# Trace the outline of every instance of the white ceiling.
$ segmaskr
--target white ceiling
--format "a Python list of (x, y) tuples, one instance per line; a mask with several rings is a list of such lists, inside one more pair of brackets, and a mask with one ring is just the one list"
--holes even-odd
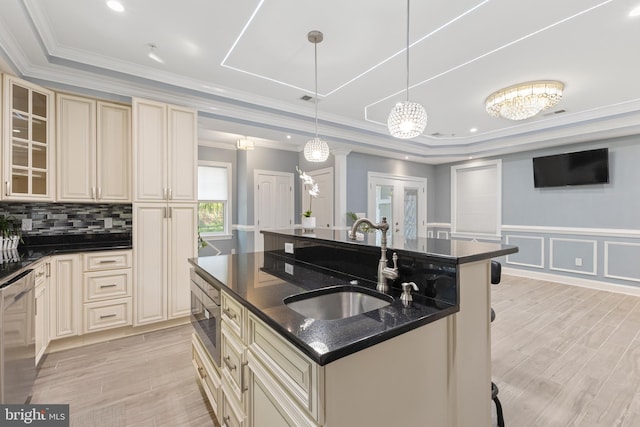
[[(425, 134), (412, 140), (398, 140), (389, 136), (385, 121), (394, 103), (405, 98), (406, 1), (334, 0), (313, 1), (305, 0), (121, 0), (126, 10), (120, 14), (109, 9), (104, 0), (3, 0), (0, 15), (0, 67), (29, 79), (69, 88), (81, 87), (122, 96), (142, 96), (191, 105), (201, 110), (200, 137), (215, 144), (231, 144), (241, 135), (255, 137), (258, 145), (298, 150), (314, 132), (314, 103), (299, 99), (314, 92), (314, 50), (306, 35), (311, 29), (324, 32), (324, 41), (318, 45), (319, 133), (332, 147), (434, 164), (640, 132), (640, 54), (640, 17), (628, 16), (640, 0), (445, 0), (413, 1), (411, 5), (410, 99), (424, 105), (429, 117)], [(482, 102), (493, 91), (522, 81), (554, 79), (565, 83), (565, 98), (549, 113), (516, 123), (487, 116)], [(147, 57), (149, 42), (157, 45), (155, 52), (165, 63), (156, 62)]]

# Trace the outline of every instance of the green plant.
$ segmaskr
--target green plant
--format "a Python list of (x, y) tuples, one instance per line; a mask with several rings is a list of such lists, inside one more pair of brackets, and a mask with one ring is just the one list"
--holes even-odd
[(198, 249), (201, 249), (207, 246), (209, 246), (208, 245), (207, 241), (203, 239), (199, 231), (198, 233)]

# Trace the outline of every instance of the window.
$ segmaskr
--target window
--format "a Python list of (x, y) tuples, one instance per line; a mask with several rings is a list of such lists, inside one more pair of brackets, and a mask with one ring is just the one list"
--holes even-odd
[(501, 197), (501, 160), (486, 161), (470, 163), (451, 167), (452, 221), (452, 237), (477, 238), (491, 240), (501, 240), (501, 212), (502, 208)]
[(217, 237), (219, 238), (231, 236), (231, 164), (218, 162), (204, 161), (200, 161), (198, 167), (198, 231), (204, 237)]

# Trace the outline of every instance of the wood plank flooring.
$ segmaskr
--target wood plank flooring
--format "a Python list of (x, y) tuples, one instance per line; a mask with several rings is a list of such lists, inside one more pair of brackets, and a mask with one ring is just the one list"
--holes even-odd
[(492, 356), (493, 380), (498, 386), (507, 426), (566, 427), (607, 427), (640, 426), (640, 298), (624, 295), (511, 276), (503, 275), (502, 284), (492, 287), (492, 305), (497, 314), (492, 326)]
[[(496, 312), (496, 319), (492, 325), (493, 380), (499, 387), (507, 427), (640, 427), (640, 298), (535, 280), (503, 275), (501, 284), (492, 287), (492, 305)], [(50, 354), (45, 359), (35, 384), (33, 403), (70, 403), (72, 426), (93, 427), (218, 426), (197, 382), (190, 358), (191, 325), (187, 325), (147, 334)]]
[(43, 362), (35, 382), (32, 403), (52, 404), (57, 403), (70, 404), (71, 426), (86, 427), (146, 427), (219, 426), (197, 382), (195, 371), (191, 362), (190, 344), (192, 329), (191, 324), (164, 330), (49, 354)]

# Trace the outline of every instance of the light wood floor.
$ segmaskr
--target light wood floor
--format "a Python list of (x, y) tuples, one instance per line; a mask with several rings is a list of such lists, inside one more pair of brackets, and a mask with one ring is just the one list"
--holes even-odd
[[(504, 275), (501, 284), (492, 287), (492, 305), (498, 315), (492, 325), (493, 380), (499, 387), (507, 427), (607, 427), (640, 426), (640, 298)], [(196, 380), (189, 352), (191, 325), (166, 330), (60, 352), (48, 355), (39, 373), (34, 389), (33, 403), (70, 403), (71, 425), (84, 427), (165, 426), (217, 426)]]
[(574, 427), (605, 427), (640, 426), (640, 298), (631, 296), (503, 275), (502, 283), (492, 287), (492, 305), (496, 312), (496, 319), (492, 325), (492, 355), (493, 379), (500, 389), (499, 396), (504, 408), (506, 426)]
[(212, 412), (197, 382), (191, 359), (190, 343), (192, 328), (189, 324), (170, 329), (49, 354), (43, 362), (35, 383), (32, 403), (52, 404), (57, 403), (70, 404), (71, 426), (84, 427), (148, 427), (217, 426)]

